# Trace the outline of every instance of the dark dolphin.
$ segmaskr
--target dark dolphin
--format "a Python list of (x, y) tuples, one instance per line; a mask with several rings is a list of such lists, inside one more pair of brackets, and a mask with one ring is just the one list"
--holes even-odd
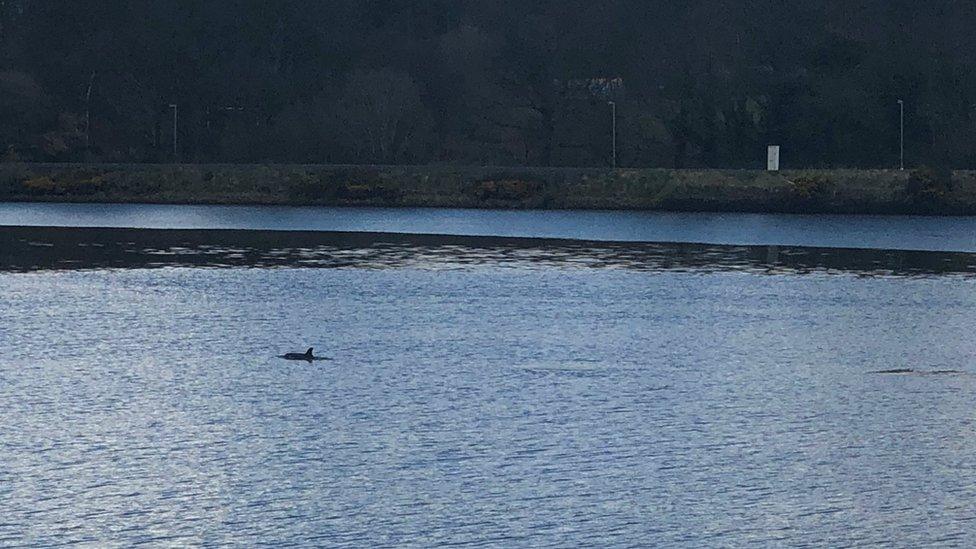
[(287, 353), (278, 357), (286, 360), (299, 361), (304, 361), (311, 362), (319, 360), (330, 360), (329, 358), (321, 357), (314, 356), (313, 352), (313, 348), (309, 348), (305, 353)]

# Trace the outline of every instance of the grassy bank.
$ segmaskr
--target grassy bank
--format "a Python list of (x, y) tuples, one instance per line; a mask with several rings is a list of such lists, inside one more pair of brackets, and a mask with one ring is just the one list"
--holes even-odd
[(133, 203), (239, 204), (577, 209), (645, 209), (691, 211), (716, 211), (903, 214), (908, 213), (976, 215), (976, 171), (941, 172), (937, 170), (816, 170), (770, 173), (762, 171), (633, 169), (611, 170), (551, 168), (411, 167), (298, 165), (90, 165), (68, 164), (0, 164), (0, 201), (112, 202)]

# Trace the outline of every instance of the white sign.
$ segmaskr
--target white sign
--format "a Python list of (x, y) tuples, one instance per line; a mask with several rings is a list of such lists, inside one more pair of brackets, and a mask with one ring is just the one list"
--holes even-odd
[(776, 145), (768, 146), (768, 152), (767, 171), (779, 171), (780, 167), (780, 146)]

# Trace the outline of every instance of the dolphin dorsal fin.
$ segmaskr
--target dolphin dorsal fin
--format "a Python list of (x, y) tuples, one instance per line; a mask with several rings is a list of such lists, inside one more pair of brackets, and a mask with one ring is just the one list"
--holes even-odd
[(313, 356), (313, 348), (309, 348), (306, 352), (305, 355), (309, 357)]

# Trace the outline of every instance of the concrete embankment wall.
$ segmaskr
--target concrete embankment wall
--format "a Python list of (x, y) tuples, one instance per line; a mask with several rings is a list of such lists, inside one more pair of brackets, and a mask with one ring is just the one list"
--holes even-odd
[(976, 171), (939, 172), (935, 170), (807, 170), (772, 173), (746, 170), (712, 170), (519, 168), (417, 166), (243, 165), (156, 165), (0, 164), (0, 201), (37, 201), (219, 204), (257, 204), (434, 207), (578, 209), (653, 209), (660, 210), (834, 213), (887, 213), (976, 214)]

